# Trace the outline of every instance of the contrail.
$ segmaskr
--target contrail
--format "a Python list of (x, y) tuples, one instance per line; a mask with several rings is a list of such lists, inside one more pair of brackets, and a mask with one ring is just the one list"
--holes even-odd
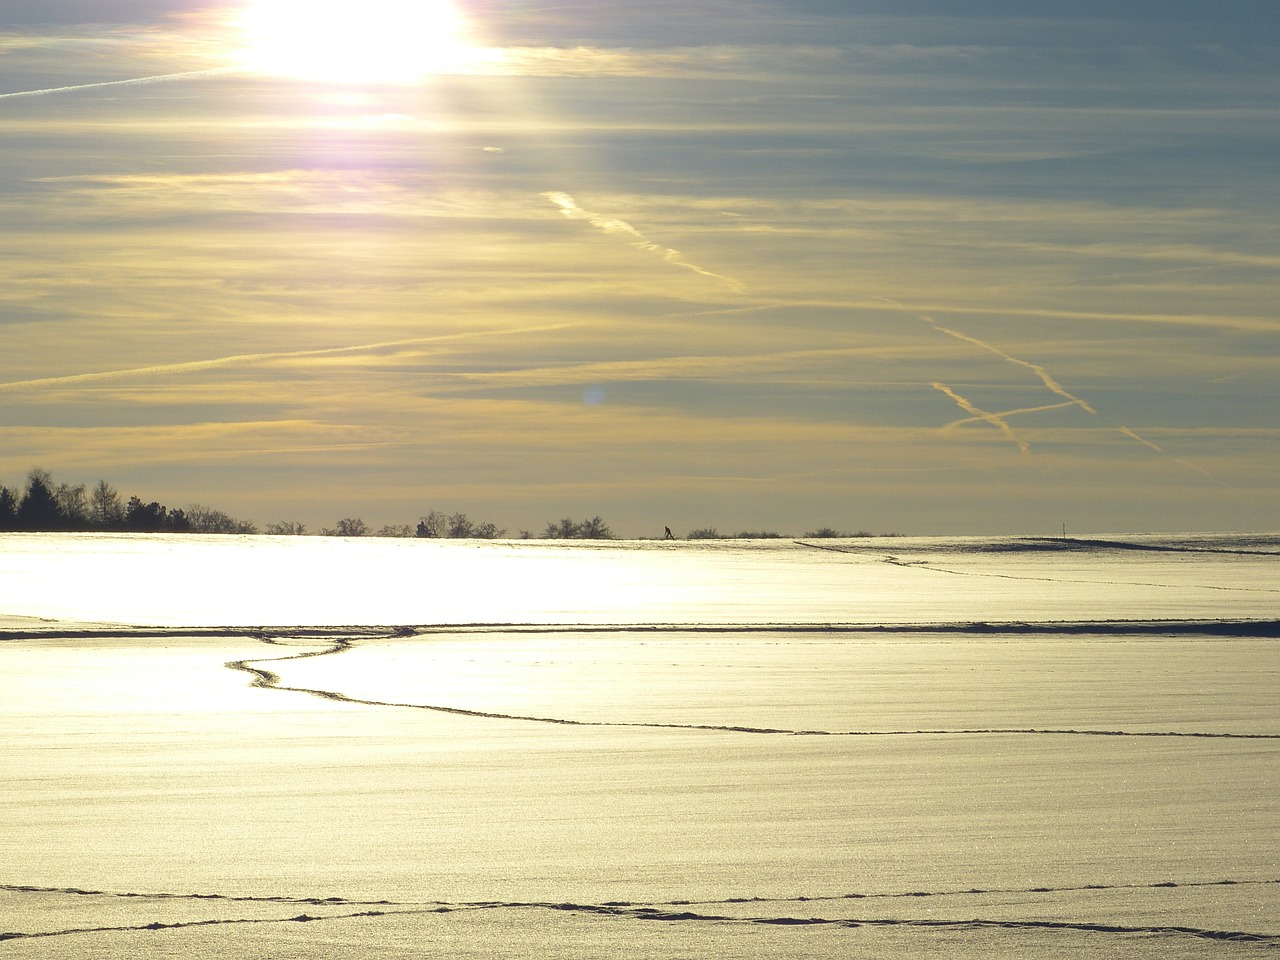
[(233, 355), (208, 359), (95, 372), (0, 383), (0, 392), (10, 392), (146, 375), (189, 372), (239, 364), (249, 364), (274, 360), (328, 356), (478, 337), (542, 332), (572, 327), (578, 324), (562, 323), (515, 329), (503, 329), (475, 331), (309, 350), (273, 352)]
[(0, 100), (13, 98), (43, 96), (119, 86), (144, 85), (168, 81), (213, 76), (236, 72), (242, 68), (223, 67), (196, 71), (190, 71), (112, 81), (105, 81), (5, 93), (0, 93)]
[(1050, 391), (1062, 397), (1092, 414), (1097, 414), (1096, 410), (1085, 401), (1068, 392), (1057, 381), (1052, 378), (1042, 366), (1012, 356), (997, 347), (961, 332), (938, 325), (932, 317), (921, 314), (921, 319), (939, 331), (959, 340), (970, 343), (996, 355), (1010, 363), (1022, 366), (1033, 371)]
[[(939, 331), (964, 342), (970, 343), (992, 353), (1008, 362), (1032, 370), (1041, 380), (1047, 389), (1064, 398), (1067, 402), (1058, 406), (1078, 406), (1090, 414), (1097, 415), (1097, 410), (1084, 400), (1070, 393), (1064, 388), (1040, 365), (1012, 356), (999, 348), (962, 332), (939, 325), (931, 316), (921, 314), (920, 319)], [(1145, 439), (1129, 428), (1121, 424), (1116, 424), (1115, 428), (1123, 435), (1159, 453), (1166, 452), (1158, 445)], [(1052, 405), (1042, 409), (1053, 409)]]
[(607, 217), (581, 208), (572, 196), (564, 192), (551, 191), (542, 195), (560, 208), (562, 214), (571, 219), (584, 220), (607, 233), (621, 234), (630, 237), (632, 245), (655, 254), (665, 261), (690, 270), (702, 276), (724, 283), (736, 292), (742, 292), (744, 286), (736, 279), (715, 273), (690, 262), (677, 250), (664, 247), (650, 240), (628, 222), (619, 219)]
[(1163, 453), (1165, 452), (1162, 447), (1141, 437), (1129, 428), (1123, 425), (1117, 425), (1118, 431), (1155, 451)]
[(1030, 445), (1016, 435), (1010, 426), (1000, 415), (988, 412), (980, 409), (945, 385), (938, 382), (932, 382), (932, 386), (952, 399), (956, 404), (979, 420), (987, 422), (1001, 430), (1009, 440), (1015, 444), (1024, 455), (1030, 452)]
[[(1069, 408), (1077, 405), (1072, 402), (1062, 402), (998, 412), (995, 415), (1003, 419), (1013, 416)], [(980, 416), (976, 416), (953, 421), (943, 429), (950, 429), (967, 424), (985, 420), (987, 418)]]

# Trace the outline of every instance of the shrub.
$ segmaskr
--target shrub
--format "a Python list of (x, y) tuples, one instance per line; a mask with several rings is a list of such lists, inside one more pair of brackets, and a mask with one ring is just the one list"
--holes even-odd
[(712, 527), (710, 528), (703, 528), (691, 531), (687, 534), (686, 539), (693, 540), (700, 540), (723, 539), (716, 528)]

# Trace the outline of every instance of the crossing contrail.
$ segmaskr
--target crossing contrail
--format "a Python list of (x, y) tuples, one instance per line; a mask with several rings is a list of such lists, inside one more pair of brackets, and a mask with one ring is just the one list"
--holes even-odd
[(996, 355), (1007, 362), (1032, 370), (1041, 380), (1047, 389), (1092, 414), (1097, 414), (1096, 410), (1085, 401), (1070, 393), (1048, 374), (1044, 367), (1015, 357), (996, 347), (979, 339), (955, 330), (941, 326), (931, 316), (921, 315), (921, 319), (939, 331), (961, 341), (970, 343)]
[(962, 409), (971, 414), (976, 419), (984, 421), (999, 429), (1010, 441), (1017, 445), (1021, 453), (1026, 454), (1030, 452), (1030, 444), (1016, 435), (1006, 420), (998, 414), (982, 410), (944, 384), (933, 381), (932, 386), (950, 398)]
[[(1035, 372), (1047, 389), (1068, 401), (1062, 406), (1078, 406), (1090, 414), (1097, 415), (1097, 410), (1084, 400), (1070, 393), (1064, 388), (1040, 365), (1012, 356), (999, 348), (962, 332), (941, 326), (931, 316), (921, 315), (920, 318), (937, 330), (959, 340), (972, 344), (990, 352), (1010, 363), (1024, 367)], [(1157, 452), (1164, 453), (1163, 448), (1141, 436), (1127, 426), (1117, 423), (1114, 428), (1123, 435)]]
[[(1049, 404), (997, 412), (995, 415), (1003, 419), (1013, 416), (1018, 415), (1050, 411), (1074, 407), (1076, 403), (1064, 402)], [(987, 418), (979, 415), (954, 421), (943, 429), (950, 429), (967, 424), (983, 421)]]
[(176, 80), (190, 79), (220, 75), (239, 71), (242, 68), (228, 67), (149, 76), (111, 81), (104, 81), (4, 93), (0, 93), (0, 100), (25, 97), (43, 96), (121, 86), (144, 85)]

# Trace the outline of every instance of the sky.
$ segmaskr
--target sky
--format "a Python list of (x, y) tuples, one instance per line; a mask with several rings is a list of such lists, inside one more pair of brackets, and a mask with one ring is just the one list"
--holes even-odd
[(536, 534), (557, 518), (601, 516), (623, 537), (693, 530), (1017, 535), (1280, 529), (1280, 6), (1269, 2), (833, 0), (311, 0), (0, 0), (0, 482), (19, 489), (32, 467), (176, 507), (198, 502), (256, 522), (412, 524), (433, 508)]

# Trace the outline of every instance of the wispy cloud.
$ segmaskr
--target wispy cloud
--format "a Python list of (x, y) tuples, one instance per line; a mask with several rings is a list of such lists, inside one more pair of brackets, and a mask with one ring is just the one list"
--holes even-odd
[(791, 372), (807, 382), (842, 384), (848, 372), (840, 361), (861, 358), (873, 361), (899, 359), (904, 351), (899, 345), (865, 347), (848, 347), (733, 354), (721, 353), (656, 357), (649, 359), (601, 361), (486, 371), (466, 371), (452, 375), (457, 379), (481, 384), (524, 387), (576, 385), (593, 383), (674, 380), (702, 380), (725, 384), (738, 380), (757, 381), (766, 377), (772, 382)]
[(421, 345), (463, 339), (550, 331), (567, 328), (573, 324), (564, 323), (514, 329), (506, 328), (455, 333), (318, 349), (241, 354), (175, 363), (144, 366), (0, 383), (0, 392), (13, 392), (75, 385), (107, 380), (169, 374), (182, 374), (223, 367), (358, 354), (400, 347)]
[(505, 46), (482, 51), (464, 67), (464, 72), (518, 76), (584, 77), (636, 77), (693, 78), (758, 75), (763, 71), (785, 70), (794, 72), (808, 65), (815, 70), (842, 56), (841, 48), (816, 45), (771, 45), (748, 46), (713, 45), (649, 49), (580, 45), (570, 46)]

